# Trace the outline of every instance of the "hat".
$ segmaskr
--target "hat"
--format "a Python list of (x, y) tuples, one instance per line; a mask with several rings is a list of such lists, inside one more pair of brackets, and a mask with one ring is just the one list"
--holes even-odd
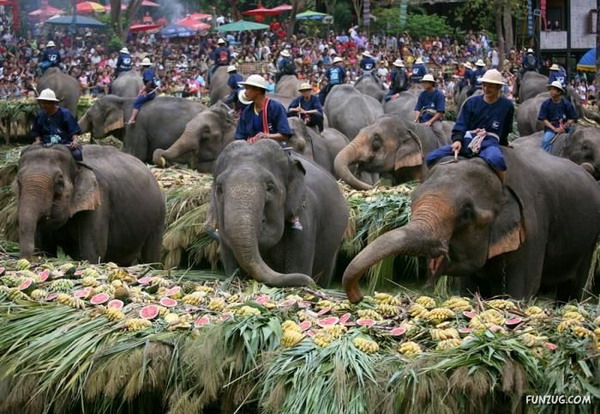
[(423, 61), (421, 57), (418, 57), (415, 62), (415, 64), (423, 64)]
[(309, 83), (305, 82), (298, 86), (298, 91), (308, 90), (312, 90), (312, 86)]
[(470, 62), (465, 62), (464, 65), (466, 68), (471, 69), (472, 69), (472, 66)]
[(501, 74), (498, 70), (494, 69), (490, 69), (480, 78), (480, 82), (483, 83), (497, 84), (502, 85), (506, 85), (506, 84), (503, 79)]
[(533, 49), (529, 48), (527, 49), (527, 53), (534, 53)]
[(402, 60), (400, 59), (396, 59), (393, 63), (394, 66), (399, 67), (405, 67), (405, 66)]
[(46, 47), (54, 47), (56, 46), (54, 42), (51, 40), (47, 43)]
[(550, 68), (549, 69), (549, 70), (553, 70), (557, 71), (560, 70), (559, 66), (556, 64), (552, 64)]
[(59, 102), (59, 101), (56, 97), (55, 93), (52, 89), (46, 88), (48, 89), (44, 89), (36, 99), (39, 101), (44, 101)]
[(219, 38), (217, 42), (217, 44), (225, 44), (226, 42), (223, 38)]
[(557, 80), (555, 82), (554, 80), (551, 84), (547, 85), (548, 90), (549, 89), (552, 87), (559, 89), (561, 92), (565, 92), (564, 88), (561, 82)]
[(289, 57), (291, 56), (289, 51), (288, 50), (284, 50), (279, 54), (284, 57)]
[(485, 64), (482, 59), (478, 59), (475, 64), (477, 66), (485, 67)]
[(249, 76), (245, 82), (239, 82), (239, 85), (246, 86), (251, 86), (267, 90), (267, 85), (266, 81), (262, 76), (255, 74)]
[(237, 67), (235, 65), (231, 65), (227, 67), (227, 71), (228, 73), (230, 72), (237, 71)]
[(127, 48), (128, 47), (124, 47), (118, 52), (120, 53), (129, 54), (129, 52)]
[(244, 90), (243, 89), (238, 92), (238, 101), (245, 105), (250, 105), (252, 102), (247, 97)]
[(343, 62), (344, 60), (340, 57), (335, 57), (333, 61), (334, 64), (339, 62)]
[(373, 58), (373, 57), (368, 51), (364, 51), (362, 54), (362, 57), (368, 57)]
[(143, 59), (141, 65), (144, 66), (152, 66), (152, 63), (149, 58), (148, 59), (147, 57)]
[(434, 83), (436, 82), (433, 76), (434, 75), (429, 74), (425, 74), (421, 80), (420, 82), (430, 82)]

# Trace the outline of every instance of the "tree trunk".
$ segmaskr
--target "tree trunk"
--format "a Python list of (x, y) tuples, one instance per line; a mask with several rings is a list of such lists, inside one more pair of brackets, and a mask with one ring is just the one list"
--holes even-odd
[(504, 10), (503, 17), (503, 22), (505, 38), (505, 52), (508, 53), (511, 49), (515, 47), (514, 40), (513, 26), (512, 15), (512, 11), (509, 4)]
[(231, 13), (234, 21), (237, 21), (242, 19), (241, 14), (238, 8), (238, 0), (228, 0), (229, 3), (231, 8)]
[(352, 0), (353, 5), (354, 7), (355, 13), (357, 17), (357, 23), (360, 27), (362, 20), (362, 12), (363, 0)]
[[(498, 38), (498, 43), (499, 63), (498, 70), (502, 71), (503, 62), (505, 57), (505, 40), (503, 32), (502, 17), (502, 13), (495, 13), (495, 23), (496, 31)], [(498, 7), (497, 10), (503, 10), (503, 8), (508, 7), (505, 0), (501, 0), (496, 3)]]
[(111, 10), (111, 26), (115, 34), (120, 38), (123, 43), (125, 43), (127, 38), (128, 32), (133, 22), (134, 17), (138, 11), (143, 0), (131, 0), (126, 8), (124, 17), (121, 8), (121, 0), (110, 0)]
[(306, 0), (292, 0), (292, 7), (290, 19), (290, 22), (287, 28), (287, 40), (290, 41), (291, 37), (295, 32), (296, 15), (306, 6)]

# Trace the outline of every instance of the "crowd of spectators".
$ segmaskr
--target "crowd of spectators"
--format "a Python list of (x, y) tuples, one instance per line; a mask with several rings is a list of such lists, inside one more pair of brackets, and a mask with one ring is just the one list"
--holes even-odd
[[(353, 82), (361, 75), (358, 67), (361, 52), (368, 49), (378, 62), (376, 73), (384, 85), (388, 85), (393, 61), (400, 57), (410, 69), (416, 58), (421, 57), (446, 93), (452, 94), (456, 81), (464, 75), (462, 62), (483, 59), (489, 69), (500, 66), (500, 53), (485, 33), (470, 31), (462, 39), (449, 35), (412, 39), (407, 32), (396, 36), (374, 34), (368, 37), (356, 26), (340, 33), (329, 32), (324, 38), (309, 37), (301, 25), (297, 34), (287, 39), (288, 20), (270, 22), (269, 30), (253, 32), (229, 33), (224, 36), (232, 52), (232, 62), (238, 65), (243, 73), (259, 73), (266, 77), (270, 88), (274, 89), (273, 80), (280, 52), (286, 47), (292, 53), (298, 76), (313, 85), (315, 92), (319, 90), (324, 73), (335, 56), (343, 56), (349, 82)], [(79, 80), (83, 93), (96, 96), (108, 93), (118, 53), (108, 48), (109, 40), (103, 31), (81, 28), (73, 35), (63, 28), (37, 26), (24, 37), (17, 38), (12, 34), (10, 16), (0, 14), (0, 99), (17, 98), (31, 95), (39, 77), (38, 62), (46, 42), (52, 39), (58, 46), (66, 72)], [(217, 36), (208, 34), (189, 38), (162, 39), (159, 33), (138, 32), (130, 34), (126, 44), (138, 69), (143, 58), (150, 57), (161, 80), (161, 92), (183, 97), (200, 97), (205, 93), (207, 72), (211, 63), (208, 57), (216, 45)], [(514, 82), (514, 74), (518, 71), (524, 50), (511, 49), (505, 58), (502, 71), (509, 83)], [(593, 93), (592, 86), (583, 79), (576, 79), (574, 86), (586, 97)], [(231, 16), (218, 15), (217, 24), (224, 24), (231, 21)], [(539, 70), (545, 73), (552, 62), (543, 61)]]

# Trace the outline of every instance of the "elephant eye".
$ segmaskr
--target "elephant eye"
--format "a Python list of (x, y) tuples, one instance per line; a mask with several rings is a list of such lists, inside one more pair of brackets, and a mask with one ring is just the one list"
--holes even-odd
[(55, 193), (62, 193), (63, 189), (64, 191), (65, 184), (64, 180), (62, 177), (58, 177), (55, 181), (54, 190), (55, 188)]
[(216, 184), (216, 191), (217, 195), (222, 195), (223, 191), (222, 185), (220, 184)]
[(372, 142), (372, 146), (373, 150), (377, 151), (378, 150), (382, 147), (383, 143), (383, 142), (382, 138), (378, 135), (375, 135)]
[(268, 182), (266, 185), (266, 191), (269, 192), (273, 192), (275, 190), (275, 186), (273, 182)]

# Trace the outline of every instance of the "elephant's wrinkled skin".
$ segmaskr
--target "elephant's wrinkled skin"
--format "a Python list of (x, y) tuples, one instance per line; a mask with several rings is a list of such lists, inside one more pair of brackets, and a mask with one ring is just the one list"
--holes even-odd
[(327, 118), (329, 127), (335, 128), (351, 140), (354, 139), (362, 128), (373, 123), (379, 116), (383, 115), (383, 110), (382, 106), (376, 99), (361, 93), (352, 86), (348, 85), (340, 85), (332, 88), (325, 101), (324, 112)]
[(219, 66), (216, 70), (212, 75), (210, 79), (209, 87), (210, 95), (210, 105), (214, 105), (219, 101), (224, 99), (231, 93), (231, 88), (227, 84), (229, 78), (229, 74), (227, 72), (227, 66)]
[(112, 82), (111, 87), (111, 94), (124, 98), (133, 98), (137, 97), (139, 93), (143, 86), (143, 82), (141, 77), (138, 72), (134, 70), (129, 70), (131, 71), (121, 72), (117, 78)]
[(86, 260), (92, 263), (111, 261), (123, 266), (130, 265), (137, 260), (144, 262), (159, 262), (165, 216), (164, 198), (153, 175), (141, 161), (110, 146), (87, 145), (83, 147), (85, 166), (75, 162), (69, 150), (61, 144), (50, 148), (34, 145), (23, 151), (19, 164), (17, 179), (19, 192), (18, 203), (20, 252), (23, 257), (31, 257), (37, 249), (51, 255), (57, 255), (57, 247), (76, 260)]
[(355, 257), (344, 273), (343, 284), (350, 300), (356, 302), (362, 299), (358, 284), (361, 275), (371, 266), (391, 254), (428, 257), (430, 270), (437, 275), (461, 276), (463, 290), (478, 290), (485, 296), (508, 294), (517, 299), (528, 298), (536, 294), (541, 287), (555, 288), (559, 299), (580, 298), (588, 273), (597, 238), (600, 231), (600, 193), (596, 181), (582, 169), (567, 160), (555, 157), (538, 148), (516, 146), (502, 149), (508, 166), (505, 187), (487, 164), (480, 158), (447, 162), (451, 158), (443, 160), (432, 168), (424, 181), (412, 194), (412, 217), (409, 224), (380, 236)]
[(73, 77), (62, 72), (58, 68), (52, 67), (54, 68), (48, 68), (38, 82), (36, 89), (40, 93), (45, 89), (49, 88), (53, 90), (60, 101), (60, 105), (66, 108), (76, 117), (77, 115), (77, 107), (79, 99), (81, 95), (81, 89), (78, 81)]
[(382, 102), (384, 95), (385, 97), (386, 92), (382, 84), (377, 82), (371, 75), (363, 75), (355, 81), (354, 87), (359, 91), (364, 94), (372, 97), (376, 99), (377, 101)]
[(296, 117), (289, 117), (288, 121), (294, 133), (287, 142), (296, 152), (313, 161), (318, 165), (327, 171), (332, 174), (336, 152), (331, 150), (327, 142), (323, 136), (306, 126), (303, 120)]
[(547, 91), (548, 77), (533, 71), (529, 71), (524, 74), (522, 79), (520, 81), (519, 91), (518, 93), (519, 103), (522, 104), (529, 99), (533, 98), (540, 93)]
[[(348, 221), (348, 206), (333, 177), (305, 158), (295, 155), (289, 157), (276, 141), (265, 139), (251, 145), (243, 141), (234, 141), (223, 150), (216, 163), (211, 206), (212, 216), (217, 219), (220, 238), (221, 257), (227, 274), (232, 274), (238, 265), (257, 281), (279, 287), (307, 285), (314, 281), (323, 286), (327, 286), (332, 275), (338, 250)], [(288, 220), (299, 209), (303, 231), (291, 229)]]
[(295, 75), (285, 75), (280, 78), (275, 87), (275, 93), (278, 95), (293, 98), (300, 95), (299, 90), (298, 92), (298, 87), (300, 83), (298, 79)]
[(419, 93), (416, 89), (412, 89), (407, 91), (401, 92), (396, 99), (390, 100), (384, 104), (384, 113), (387, 115), (395, 114), (400, 115), (407, 121), (413, 121), (415, 117), (414, 114), (414, 109), (418, 100)]
[(107, 95), (97, 100), (81, 119), (79, 123), (83, 133), (90, 132), (93, 139), (103, 138), (111, 134), (123, 141), (123, 150), (128, 153), (143, 161), (151, 162), (153, 153), (158, 148), (167, 149), (183, 134), (188, 122), (207, 107), (197, 102), (181, 98), (167, 97), (158, 97), (144, 105), (137, 116), (137, 122), (132, 125), (124, 125), (131, 115), (134, 99), (127, 99), (112, 95)]
[[(364, 190), (372, 188), (372, 186), (361, 181), (353, 175), (349, 168), (353, 164), (357, 164), (359, 172), (391, 173), (394, 184), (421, 179), (427, 171), (427, 167), (424, 161), (425, 156), (439, 146), (437, 138), (432, 129), (423, 125), (406, 121), (402, 116), (394, 114), (380, 117), (372, 124), (362, 129), (354, 140), (341, 151), (337, 155), (335, 159), (335, 174), (355, 189)], [(448, 133), (446, 144), (450, 144), (450, 137)]]

